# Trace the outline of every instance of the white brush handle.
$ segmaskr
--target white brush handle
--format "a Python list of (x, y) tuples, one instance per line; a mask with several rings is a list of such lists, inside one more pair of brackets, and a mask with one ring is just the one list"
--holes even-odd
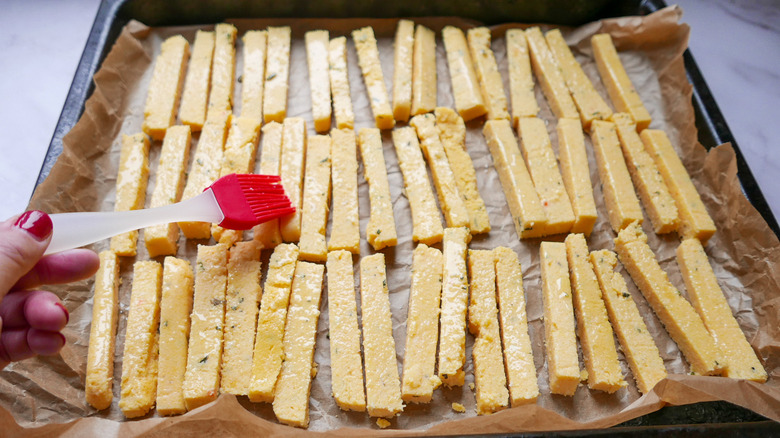
[(185, 201), (156, 208), (116, 212), (94, 212), (54, 214), (50, 215), (53, 223), (53, 233), (51, 241), (45, 254), (49, 254), (83, 246), (92, 243), (126, 232), (154, 225), (176, 222), (189, 221), (220, 223), (225, 218), (210, 188), (201, 194)]

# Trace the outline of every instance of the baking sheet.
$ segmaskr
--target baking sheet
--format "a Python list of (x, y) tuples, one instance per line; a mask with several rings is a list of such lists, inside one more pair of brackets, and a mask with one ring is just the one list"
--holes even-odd
[[(673, 6), (650, 16), (606, 20), (563, 32), (565, 37), (602, 96), (606, 96), (591, 58), (589, 36), (600, 31), (611, 33), (629, 73), (654, 119), (651, 127), (664, 129), (678, 148), (720, 230), (706, 247), (720, 282), (743, 329), (764, 360), (771, 379), (764, 385), (721, 378), (690, 376), (681, 355), (639, 293), (632, 293), (658, 344), (669, 372), (674, 374), (641, 399), (629, 375), (629, 387), (611, 395), (581, 387), (573, 398), (549, 395), (543, 347), (542, 309), (538, 260), (539, 240), (518, 242), (498, 179), (481, 133), (482, 122), (469, 123), (467, 143), (477, 171), (480, 191), (488, 206), (493, 232), (474, 238), (470, 248), (487, 249), (506, 244), (518, 252), (523, 267), (530, 328), (542, 396), (537, 405), (512, 409), (491, 416), (474, 418), (474, 394), (469, 388), (436, 391), (432, 405), (410, 405), (393, 423), (394, 428), (423, 433), (475, 433), (605, 427), (654, 411), (666, 403), (679, 404), (721, 399), (744, 406), (775, 420), (780, 419), (780, 391), (776, 382), (778, 375), (778, 264), (780, 243), (740, 191), (733, 150), (726, 144), (707, 153), (697, 141), (690, 98), (692, 86), (686, 80), (681, 55), (687, 44), (688, 26), (678, 23), (681, 11)], [(24, 427), (91, 417), (67, 426), (52, 424), (45, 431), (129, 432), (152, 431), (163, 433), (213, 430), (295, 432), (275, 422), (270, 406), (228, 396), (184, 416), (167, 419), (154, 418), (118, 423), (123, 418), (117, 406), (124, 325), (129, 294), (132, 259), (122, 262), (124, 284), (120, 291), (122, 303), (117, 350), (115, 402), (110, 410), (98, 414), (84, 402), (83, 385), (91, 308), (91, 281), (55, 288), (73, 315), (66, 332), (69, 342), (59, 357), (34, 359), (10, 366), (0, 382), (0, 404)], [(95, 78), (96, 91), (87, 103), (83, 118), (64, 139), (64, 151), (47, 180), (37, 190), (30, 207), (51, 211), (112, 210), (120, 134), (140, 131), (143, 103), (151, 71), (151, 63), (163, 38), (180, 32), (192, 42), (195, 27), (150, 29), (133, 22), (126, 27)], [(233, 20), (240, 32), (273, 24), (289, 24), (294, 28), (291, 67), (290, 90), (288, 116), (303, 116), (313, 134), (303, 32), (315, 28), (328, 28), (332, 38), (367, 24), (375, 27), (388, 91), (392, 90), (392, 38), (397, 20), (306, 20)], [(386, 251), (398, 364), (402, 364), (412, 244), (410, 214), (389, 133), (384, 134), (384, 143), (400, 245)], [(319, 363), (319, 372), (312, 386), (310, 430), (330, 430), (342, 427), (363, 427), (337, 432), (363, 435), (376, 425), (363, 413), (341, 413), (330, 396), (329, 348), (327, 340), (327, 300), (323, 300), (315, 360)], [(351, 40), (347, 51), (357, 129), (374, 124)], [(650, 243), (673, 283), (684, 290), (674, 258), (677, 236), (656, 236), (646, 223)], [(594, 184), (600, 219), (589, 241), (590, 249), (612, 248), (613, 233), (607, 222), (599, 184)], [(443, 45), (438, 43), (439, 106), (453, 106)], [(507, 79), (503, 33), (510, 25), (493, 27), (494, 49), (503, 77)], [(414, 19), (438, 31), (447, 23), (466, 28), (476, 24), (455, 18)], [(367, 187), (360, 173), (361, 230), (365, 229), (369, 211)], [(556, 148), (555, 120), (537, 86), (537, 97)], [(194, 258), (195, 243), (182, 241), (179, 255)], [(467, 414), (455, 414), (449, 407), (454, 400), (467, 406)], [(589, 150), (592, 182), (598, 181), (595, 161)], [(467, 383), (473, 380), (468, 338)], [(154, 173), (159, 145), (156, 141), (150, 162)], [(237, 76), (243, 64), (239, 42)], [(371, 248), (363, 241), (362, 254), (371, 254)], [(236, 98), (235, 112), (240, 114), (240, 99)], [(106, 242), (94, 246), (97, 250), (107, 248)], [(139, 259), (147, 258), (141, 244)], [(5, 424), (13, 421), (4, 411)], [(629, 289), (637, 291), (629, 278)], [(152, 176), (148, 193), (154, 189)]]

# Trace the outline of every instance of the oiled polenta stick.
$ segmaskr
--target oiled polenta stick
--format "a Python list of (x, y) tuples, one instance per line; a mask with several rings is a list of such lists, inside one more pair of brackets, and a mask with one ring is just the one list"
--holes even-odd
[(143, 131), (155, 140), (162, 140), (168, 128), (174, 125), (175, 121), (189, 56), (189, 43), (180, 35), (176, 35), (165, 40), (161, 46), (161, 52), (157, 57), (148, 90), (144, 111), (144, 120), (142, 126)]
[(362, 258), (360, 262), (360, 286), (362, 317), (363, 346), (365, 365), (367, 409), (370, 416), (391, 418), (403, 410), (400, 386), (392, 327), (392, 318), (386, 279), (385, 258), (383, 253), (379, 253)]
[(210, 79), (215, 43), (215, 32), (198, 30), (192, 48), (192, 53), (183, 88), (179, 113), (179, 118), (182, 124), (190, 126), (193, 132), (200, 131), (205, 123)]
[(357, 168), (358, 170), (356, 140), (354, 131), (350, 130), (332, 130), (331, 135), (332, 178), (333, 192), (333, 211), (332, 216), (333, 220), (330, 238), (328, 242), (328, 251), (341, 250), (347, 250), (355, 254), (360, 254), (360, 235), (358, 199)]
[(441, 241), (443, 230), (440, 216), (428, 178), (419, 143), (414, 128), (410, 127), (404, 127), (393, 130), (393, 141), (401, 170), (404, 177), (404, 184), (411, 209), (413, 228), (413, 241), (430, 245)]
[(465, 374), (464, 370), (466, 354), (465, 346), (466, 334), (466, 318), (468, 295), (468, 277), (466, 261), (467, 249), (472, 236), (466, 227), (459, 228), (448, 228), (444, 230), (441, 297), (441, 311), (438, 362), (438, 376), (447, 387), (464, 386)]
[(239, 242), (229, 250), (227, 270), (227, 285), (225, 305), (224, 343), (221, 370), (221, 392), (238, 395), (247, 395), (253, 362), (253, 353), (258, 309), (262, 291), (260, 284), (261, 276), (260, 247), (253, 241)]
[[(142, 209), (144, 205), (149, 174), (149, 141), (146, 135), (139, 133), (131, 136), (123, 135), (120, 156), (119, 169), (116, 182), (116, 199), (114, 211), (124, 211)], [(137, 252), (137, 243), (138, 231), (134, 230), (112, 237), (110, 243), (111, 250), (119, 256), (135, 256)]]
[(359, 133), (359, 142), (364, 169), (364, 176), (369, 185), (370, 215), (366, 230), (366, 237), (368, 242), (377, 251), (383, 248), (397, 245), (397, 236), (386, 168), (380, 131), (375, 128), (362, 128)]
[(442, 31), (442, 36), (445, 47), (452, 86), (452, 91), (455, 102), (455, 107), (460, 115), (465, 121), (469, 121), (486, 113), (487, 109), (485, 106), (474, 66), (465, 35), (461, 29), (451, 26), (446, 26)]
[(474, 62), (482, 93), (483, 98), (487, 111), (487, 119), (491, 120), (500, 119), (509, 119), (509, 114), (507, 110), (507, 102), (506, 95), (504, 91), (502, 79), (498, 69), (494, 54), (491, 48), (491, 33), (489, 29), (485, 27), (472, 28), (468, 30), (467, 35), (471, 56)]
[(508, 247), (498, 247), (493, 250), (495, 262), (496, 276), (497, 299), (500, 311), (501, 333), (507, 378), (510, 396), (510, 403), (512, 407), (535, 402), (539, 394), (536, 371), (528, 328), (521, 267), (516, 253)]
[(188, 337), (190, 326), (190, 314), (193, 298), (193, 273), (191, 265), (188, 261), (169, 256), (164, 259), (163, 278), (160, 306), (159, 351), (159, 360), (157, 390), (157, 412), (161, 415), (173, 415), (187, 412), (182, 392), (187, 360)]
[(307, 150), (306, 170), (304, 180), (303, 203), (303, 209), (301, 221), (301, 235), (299, 245), (300, 251), (299, 255), (300, 259), (316, 262), (322, 262), (326, 260), (328, 250), (325, 238), (328, 215), (328, 207), (330, 198), (331, 180), (331, 138), (326, 135), (317, 135), (308, 139)]
[(468, 212), (458, 189), (453, 172), (448, 161), (435, 124), (435, 116), (431, 114), (422, 114), (412, 118), (409, 124), (415, 128), (420, 142), (420, 146), (428, 162), (433, 178), (440, 205), (448, 227), (468, 227), (470, 223)]
[(531, 63), (536, 77), (554, 115), (559, 118), (579, 119), (579, 115), (559, 67), (542, 34), (538, 27), (532, 27), (524, 31), (529, 48)]
[(304, 37), (306, 48), (313, 117), (315, 131), (322, 133), (330, 130), (331, 122), (331, 94), (329, 72), (329, 56), (328, 51), (330, 39), (328, 30), (314, 30), (306, 32)]
[(594, 198), (586, 150), (580, 121), (575, 119), (559, 119), (557, 127), (560, 166), (564, 185), (570, 201), (574, 215), (574, 220), (570, 232), (575, 233), (583, 233), (588, 237), (594, 226), (598, 216)]
[(402, 379), (402, 398), (405, 402), (424, 403), (430, 402), (434, 390), (442, 384), (435, 371), (438, 336), (439, 309), (442, 284), (442, 252), (435, 248), (430, 248), (423, 244), (418, 244), (413, 253), (412, 274), (407, 317), (407, 331)]
[(337, 37), (329, 41), (329, 74), (332, 98), (333, 102), (333, 114), (335, 118), (337, 129), (352, 129), (354, 126), (354, 113), (351, 98), (350, 85), (348, 75), (346, 47), (346, 37)]
[(159, 263), (152, 261), (138, 261), (133, 266), (133, 282), (125, 336), (124, 351), (122, 361), (121, 395), (119, 406), (126, 418), (133, 418), (145, 415), (154, 405), (156, 396), (158, 367), (158, 327), (160, 312), (160, 294), (162, 275), (162, 268)]
[(293, 426), (307, 428), (309, 421), (309, 399), (311, 382), (315, 374), (314, 354), (324, 273), (324, 265), (299, 261), (296, 266), (292, 288), (283, 345), (285, 358), (275, 389), (273, 404), (273, 411), (280, 422)]
[(394, 117), (388, 99), (388, 95), (384, 81), (384, 77), (379, 60), (379, 54), (373, 28), (369, 27), (353, 30), (352, 35), (355, 44), (358, 57), (358, 61), (362, 72), (364, 81), (371, 104), (371, 108), (375, 119), (376, 127), (380, 129), (392, 129), (395, 125)]
[(501, 341), (498, 318), (498, 311), (496, 299), (496, 276), (493, 252), (485, 250), (469, 250), (469, 268), (471, 285), (470, 302), (468, 316), (469, 330), (475, 337), (472, 353), (473, 357), (476, 388), (477, 414), (482, 415), (492, 413), (508, 407), (509, 394), (506, 385), (506, 376), (503, 362)]
[(628, 272), (659, 318), (690, 364), (693, 372), (702, 375), (719, 375), (728, 368), (727, 359), (707, 330), (702, 320), (691, 305), (669, 280), (667, 275), (661, 268), (647, 242), (647, 237), (636, 221), (619, 232), (615, 242), (615, 249)]
[(217, 399), (220, 383), (220, 366), (222, 350), (227, 274), (228, 245), (218, 244), (212, 246), (198, 245), (198, 252), (196, 260), (193, 306), (190, 318), (191, 323), (187, 357), (187, 363), (183, 387), (183, 394), (187, 410), (191, 410)]
[(413, 21), (407, 20), (399, 20), (396, 31), (394, 45), (393, 97), (393, 115), (395, 120), (406, 122), (410, 118), (411, 111), (413, 88), (412, 82), (413, 72), (414, 41), (415, 25)]
[(412, 78), (412, 95), (411, 114), (415, 115), (427, 113), (433, 111), (437, 103), (436, 44), (434, 32), (423, 25), (418, 24), (415, 29)]
[(223, 111), (232, 111), (236, 57), (235, 54), (235, 45), (237, 30), (232, 24), (220, 23), (215, 26), (215, 42), (211, 78), (211, 87), (209, 97), (207, 116), (207, 120)]
[(273, 121), (282, 123), (287, 114), (287, 105), (291, 42), (291, 29), (288, 25), (281, 27), (268, 27), (267, 56), (264, 88), (263, 109), (263, 115), (265, 123)]
[(264, 30), (250, 30), (245, 33), (242, 39), (244, 43), (243, 50), (244, 66), (241, 83), (241, 116), (248, 117), (256, 120), (260, 125), (263, 121), (262, 115), (263, 109), (264, 88), (268, 33)]
[[(181, 196), (183, 188), (186, 168), (188, 161), (191, 139), (190, 126), (173, 126), (167, 130), (160, 155), (160, 159), (155, 180), (155, 185), (149, 208), (153, 208), (171, 204), (178, 202)], [(176, 253), (178, 246), (179, 229), (177, 223), (170, 223), (147, 227), (144, 231), (144, 241), (150, 258), (162, 255), (172, 255)]]
[(588, 254), (587, 243), (583, 234), (570, 234), (565, 238), (566, 254), (569, 267), (575, 312), (577, 319), (578, 335), (588, 376), (588, 388), (613, 393), (626, 385), (620, 366), (616, 349), (614, 344), (612, 328), (607, 318), (607, 314), (601, 291), (592, 266), (587, 258)]
[(536, 117), (539, 111), (539, 107), (534, 92), (534, 88), (529, 51), (524, 31), (520, 29), (509, 29), (506, 33), (507, 54), (513, 127), (517, 125), (521, 117)]
[[(267, 175), (280, 175), (280, 170), (281, 156), (283, 136), (283, 125), (277, 122), (270, 122), (262, 127), (262, 146), (259, 173)], [(282, 238), (278, 219), (274, 219), (258, 225), (253, 228), (253, 239), (264, 249), (275, 248), (278, 244), (282, 243)]]
[(111, 251), (103, 251), (99, 254), (100, 266), (95, 276), (95, 287), (93, 296), (92, 319), (90, 331), (85, 383), (85, 393), (87, 402), (96, 409), (101, 410), (110, 407), (113, 400), (113, 376), (115, 343), (118, 315), (119, 262), (115, 253)]
[(269, 262), (269, 266), (258, 316), (251, 377), (248, 396), (252, 402), (272, 402), (274, 395), (274, 388), (284, 359), (283, 340), (285, 323), (293, 275), (299, 251), (297, 246), (293, 244), (280, 244), (274, 250)]
[(279, 219), (279, 225), (281, 236), (285, 242), (297, 242), (300, 238), (300, 227), (302, 200), (302, 186), (304, 175), (305, 152), (307, 136), (305, 122), (302, 118), (286, 118), (283, 124), (283, 136), (280, 169), (281, 181), (287, 195), (296, 211)]
[(366, 411), (366, 404), (363, 376), (363, 365), (360, 346), (360, 334), (357, 317), (356, 295), (352, 262), (352, 255), (347, 251), (339, 250), (328, 253), (327, 262), (328, 294), (329, 333), (331, 360), (331, 380), (332, 394), (337, 404), (343, 410)]

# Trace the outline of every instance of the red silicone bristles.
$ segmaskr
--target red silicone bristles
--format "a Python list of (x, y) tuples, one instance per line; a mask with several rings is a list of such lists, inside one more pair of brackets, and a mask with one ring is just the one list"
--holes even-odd
[(249, 229), (256, 225), (281, 216), (295, 212), (280, 182), (280, 177), (275, 175), (231, 174), (217, 180), (210, 186), (225, 217), (219, 225), (229, 229), (244, 230)]

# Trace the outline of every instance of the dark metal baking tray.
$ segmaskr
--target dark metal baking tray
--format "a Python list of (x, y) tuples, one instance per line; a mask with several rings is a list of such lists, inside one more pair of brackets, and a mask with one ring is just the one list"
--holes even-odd
[[(209, 0), (195, 2), (188, 0), (103, 0), (99, 8), (38, 178), (37, 185), (45, 179), (62, 150), (62, 138), (78, 121), (94, 88), (92, 78), (107, 55), (123, 27), (132, 19), (154, 26), (188, 25), (219, 22), (227, 18), (294, 17), (361, 17), (463, 16), (489, 24), (504, 22), (542, 22), (556, 24), (575, 25), (602, 18), (630, 15), (646, 15), (667, 6), (663, 0), (441, 0), (396, 0), (389, 2), (378, 0), (351, 1), (335, 0), (288, 0), (281, 2), (254, 0), (235, 0), (231, 1)], [(697, 437), (718, 434), (745, 436), (770, 436), (780, 434), (780, 425), (750, 411), (726, 402), (708, 402), (684, 406), (667, 406), (656, 412), (634, 419), (610, 429), (554, 433), (558, 436), (579, 436), (584, 435), (619, 436), (628, 435), (657, 436), (663, 434)], [(730, 141), (736, 152), (738, 175), (745, 196), (764, 218), (775, 233), (780, 237), (780, 228), (751, 172), (690, 51), (686, 50), (684, 60), (687, 76), (693, 87), (692, 103), (695, 111), (699, 140), (707, 149)], [(548, 436), (548, 434), (533, 433), (526, 436)]]

